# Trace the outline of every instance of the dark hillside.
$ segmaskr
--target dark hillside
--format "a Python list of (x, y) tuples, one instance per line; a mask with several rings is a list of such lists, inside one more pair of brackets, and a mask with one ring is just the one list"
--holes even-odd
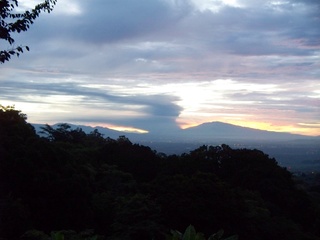
[(184, 137), (193, 138), (191, 137), (195, 136), (199, 139), (205, 140), (214, 138), (218, 139), (228, 139), (232, 138), (248, 140), (287, 140), (304, 139), (308, 137), (302, 135), (279, 132), (261, 130), (245, 127), (238, 126), (226, 123), (220, 122), (207, 122), (209, 123), (204, 123), (194, 127), (186, 128), (183, 132)]
[(116, 139), (106, 138), (96, 130), (86, 134), (81, 128), (73, 129), (67, 124), (60, 124), (56, 129), (48, 125), (43, 128), (43, 138), (37, 135), (31, 125), (26, 122), (26, 116), (12, 108), (1, 107), (0, 112), (0, 239), (46, 239), (45, 234), (58, 230), (64, 230), (65, 239), (71, 239), (72, 231), (88, 234), (97, 234), (104, 239), (165, 239), (171, 228), (182, 231), (191, 224), (199, 231), (207, 236), (223, 228), (226, 236), (236, 234), (242, 239), (249, 240), (264, 239), (313, 240), (320, 239), (319, 231), (320, 225), (319, 199), (315, 189), (311, 194), (299, 186), (290, 172), (279, 166), (276, 160), (270, 158), (260, 150), (242, 149), (232, 149), (228, 145), (214, 146), (202, 146), (190, 152), (179, 155), (170, 155), (160, 154), (148, 147), (132, 143), (127, 137), (121, 136)]

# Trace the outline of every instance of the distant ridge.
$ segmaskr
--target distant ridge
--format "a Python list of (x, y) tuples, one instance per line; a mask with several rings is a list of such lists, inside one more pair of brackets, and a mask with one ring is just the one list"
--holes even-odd
[[(209, 122), (185, 129), (178, 129), (166, 132), (162, 131), (162, 135), (150, 133), (143, 134), (119, 131), (103, 127), (94, 127), (83, 125), (68, 124), (70, 125), (72, 129), (81, 128), (84, 132), (89, 133), (96, 129), (106, 137), (114, 138), (115, 139), (122, 135), (127, 136), (130, 140), (137, 141), (170, 141), (175, 142), (198, 141), (205, 141), (226, 140), (230, 139), (235, 140), (289, 140), (312, 139), (319, 139), (319, 137), (315, 137), (288, 133), (262, 130), (234, 125), (232, 124), (215, 121), (216, 122)], [(38, 133), (45, 124), (33, 124), (33, 125)], [(60, 124), (58, 123), (51, 126), (55, 128)]]
[(212, 138), (227, 139), (231, 138), (236, 139), (244, 139), (242, 140), (248, 139), (252, 140), (256, 139), (263, 140), (288, 140), (305, 138), (309, 138), (309, 136), (294, 134), (283, 132), (279, 132), (262, 130), (246, 127), (239, 126), (227, 123), (219, 122), (207, 122), (209, 123), (204, 123), (197, 126), (188, 128), (183, 131), (183, 136), (188, 137), (193, 136), (202, 139), (208, 139)]
[[(320, 159), (320, 136), (315, 137), (281, 132), (267, 131), (244, 127), (221, 122), (209, 122), (185, 129), (176, 128), (165, 131), (159, 131), (156, 133), (148, 133), (142, 134), (118, 131), (111, 129), (97, 126), (93, 127), (82, 125), (69, 124), (72, 129), (81, 128), (84, 132), (89, 133), (97, 129), (105, 138), (109, 137), (113, 139), (117, 139), (123, 135), (127, 137), (133, 143), (147, 146), (160, 153), (169, 154), (180, 154), (187, 153), (197, 148), (202, 145), (219, 145), (223, 143), (235, 148), (241, 148), (258, 149), (276, 159), (281, 166), (287, 167), (294, 171), (302, 169), (312, 171), (319, 169)], [(44, 124), (33, 124), (38, 134)], [(59, 124), (55, 124), (51, 127), (56, 128)]]
[[(89, 133), (95, 130), (96, 128), (102, 135), (103, 133), (104, 137), (117, 138), (122, 135), (127, 135), (126, 132), (123, 132), (107, 128), (98, 126), (94, 127), (89, 126), (85, 125), (79, 125), (68, 123), (67, 123), (71, 128), (72, 129), (81, 128), (85, 133)], [(40, 135), (43, 135), (39, 132), (41, 132), (41, 127), (45, 126), (47, 124), (32, 124), (35, 128), (36, 132)], [(61, 123), (55, 123), (57, 124), (49, 125), (56, 129), (57, 127), (58, 129), (59, 124), (63, 124)]]

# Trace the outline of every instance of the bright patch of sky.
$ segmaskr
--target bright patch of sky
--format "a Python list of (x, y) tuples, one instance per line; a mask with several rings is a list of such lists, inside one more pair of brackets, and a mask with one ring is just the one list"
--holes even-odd
[(218, 12), (221, 8), (225, 6), (236, 7), (238, 8), (243, 7), (237, 0), (192, 0), (192, 2), (197, 9), (201, 11), (207, 11)]
[[(55, 14), (74, 15), (78, 15), (82, 13), (83, 11), (80, 6), (80, 5), (77, 0), (73, 0), (63, 1), (60, 0), (58, 4), (56, 6), (54, 10), (55, 12)], [(18, 3), (19, 3), (19, 7), (18, 8), (20, 11), (29, 10), (33, 8), (34, 8), (34, 6), (43, 2), (43, 0), (19, 0)]]

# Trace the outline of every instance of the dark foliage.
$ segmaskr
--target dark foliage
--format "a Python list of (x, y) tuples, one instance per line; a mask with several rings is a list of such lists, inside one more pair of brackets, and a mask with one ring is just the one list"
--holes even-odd
[[(84, 133), (81, 129), (72, 129), (65, 123), (54, 129), (47, 124), (42, 130), (46, 137), (38, 136), (32, 126), (26, 122), (26, 116), (13, 108), (0, 106), (0, 239), (45, 239), (46, 234), (58, 230), (72, 230), (78, 232), (78, 239), (85, 239), (86, 229), (93, 229), (102, 239), (165, 239), (172, 229), (182, 230), (191, 224), (207, 236), (223, 228), (227, 236), (237, 234), (240, 240), (299, 239), (320, 240), (319, 231), (320, 216), (319, 205), (320, 200), (315, 187), (311, 188), (312, 194), (298, 187), (291, 173), (277, 165), (276, 159), (271, 159), (260, 150), (239, 149), (235, 150), (226, 145), (216, 146), (202, 146), (188, 153), (169, 156), (155, 152), (148, 147), (131, 143), (124, 135), (115, 140), (104, 137), (96, 130), (89, 134)], [(71, 231), (64, 231), (65, 239), (76, 234)], [(52, 233), (51, 238), (59, 238), (59, 233)]]

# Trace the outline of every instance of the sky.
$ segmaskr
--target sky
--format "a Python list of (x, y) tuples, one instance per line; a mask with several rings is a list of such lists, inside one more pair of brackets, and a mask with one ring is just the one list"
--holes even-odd
[[(320, 0), (281, 0), (277, 1), (261, 0), (58, 0), (54, 10), (49, 14), (43, 12), (27, 32), (14, 35), (16, 46), (29, 46), (30, 50), (0, 66), (0, 105), (13, 105), (28, 116), (28, 122), (52, 124), (62, 122), (94, 126), (102, 126), (120, 130), (144, 132), (166, 131), (194, 126), (207, 122), (219, 121), (263, 130), (287, 132), (315, 136), (320, 134)], [(20, 0), (19, 10), (31, 8), (36, 1)], [(11, 48), (4, 41), (0, 41), (1, 50)]]

